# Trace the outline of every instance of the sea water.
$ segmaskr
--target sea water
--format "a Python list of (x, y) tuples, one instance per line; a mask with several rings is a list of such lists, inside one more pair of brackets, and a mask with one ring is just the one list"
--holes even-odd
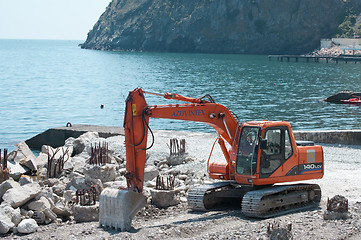
[[(295, 130), (360, 129), (361, 107), (322, 102), (321, 99), (343, 90), (361, 91), (361, 64), (346, 63), (306, 62), (285, 62), (269, 61), (265, 55), (233, 55), (211, 54), (171, 53), (111, 52), (80, 49), (78, 45), (82, 41), (14, 40), (0, 40), (0, 149), (7, 148), (12, 149), (17, 142), (28, 139), (37, 134), (50, 128), (64, 126), (69, 122), (73, 124), (85, 124), (111, 126), (122, 126), (127, 93), (137, 87), (141, 87), (146, 91), (159, 93), (172, 92), (191, 97), (201, 97), (209, 93), (216, 102), (225, 105), (238, 116), (240, 121), (257, 120), (285, 120), (290, 122)], [(205, 124), (172, 120), (151, 119), (150, 128), (157, 129), (195, 131), (213, 131)], [(148, 95), (147, 100), (150, 105), (176, 103), (176, 101)]]

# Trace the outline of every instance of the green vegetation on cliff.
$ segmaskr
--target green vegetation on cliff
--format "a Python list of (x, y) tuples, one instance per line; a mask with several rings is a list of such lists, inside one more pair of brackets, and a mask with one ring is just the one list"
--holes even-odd
[(350, 37), (354, 37), (354, 35), (361, 35), (361, 25), (358, 20), (357, 22), (358, 17), (354, 10), (352, 9), (354, 8), (347, 8), (345, 12), (345, 14), (344, 18), (342, 22), (338, 27), (338, 32), (336, 36), (339, 37), (346, 38)]

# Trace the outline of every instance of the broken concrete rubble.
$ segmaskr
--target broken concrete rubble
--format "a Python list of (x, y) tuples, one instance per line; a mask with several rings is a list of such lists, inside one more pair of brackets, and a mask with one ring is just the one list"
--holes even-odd
[(81, 222), (98, 221), (99, 217), (99, 204), (97, 203), (96, 205), (88, 206), (86, 206), (74, 205), (72, 210), (73, 210), (74, 219), (77, 223)]
[(26, 167), (17, 162), (13, 161), (8, 161), (7, 165), (9, 169), (9, 177), (13, 178), (16, 181), (18, 181), (22, 175), (30, 171), (27, 167)]
[[(126, 171), (125, 166), (125, 151), (122, 137), (113, 137), (109, 139), (102, 139), (98, 137), (97, 133), (86, 133), (78, 138), (66, 140), (66, 146), (55, 149), (48, 146), (43, 146), (43, 152), (39, 154), (35, 161), (37, 172), (31, 171), (19, 163), (13, 162), (25, 169), (17, 175), (16, 181), (11, 179), (0, 185), (0, 194), (4, 196), (4, 202), (12, 209), (17, 207), (23, 218), (28, 218), (33, 220), (39, 224), (47, 224), (51, 222), (62, 221), (57, 218), (61, 218), (66, 220), (73, 219), (77, 222), (97, 221), (99, 217), (99, 193), (103, 190), (105, 186), (117, 189), (127, 187), (125, 175)], [(156, 184), (156, 177), (161, 173), (173, 171), (172, 175), (176, 176), (183, 173), (182, 180), (175, 179), (176, 189), (165, 193), (161, 191), (154, 193), (153, 202), (157, 204), (156, 206), (163, 208), (178, 204), (180, 198), (185, 199), (187, 189), (183, 181), (190, 176), (185, 172), (167, 164), (167, 147), (165, 144), (165, 153), (158, 154), (157, 152), (148, 154), (148, 162), (145, 171), (145, 185), (143, 194), (149, 198)], [(99, 164), (92, 165), (88, 163), (91, 151), (91, 145), (97, 144), (106, 141), (107, 153), (113, 163)], [(75, 203), (77, 199), (76, 191), (80, 193), (92, 187), (96, 190), (96, 204), (91, 206), (81, 206)], [(48, 174), (48, 162), (49, 158), (61, 158), (68, 163), (68, 167), (61, 169), (57, 174), (50, 178)], [(18, 231), (26, 231), (18, 229), (19, 221), (13, 223), (4, 218), (2, 232), (7, 232), (13, 229), (14, 233)], [(25, 173), (33, 173), (33, 176), (26, 176)], [(163, 165), (153, 163), (163, 162)], [(74, 151), (66, 151), (69, 149), (74, 149)], [(162, 200), (156, 200), (157, 196)], [(55, 170), (50, 167), (50, 171)]]
[(17, 144), (17, 149), (12, 152), (8, 155), (8, 161), (13, 161), (19, 163), (20, 163), (25, 166), (31, 170), (36, 171), (37, 169), (35, 161), (36, 157), (35, 156), (27, 145), (24, 141), (22, 141)]
[(3, 200), (14, 208), (20, 207), (28, 201), (34, 198), (41, 192), (41, 188), (39, 184), (37, 183), (32, 183), (24, 185), (17, 188), (12, 188), (7, 190), (3, 196)]
[(97, 165), (86, 165), (83, 170), (84, 175), (90, 178), (95, 179), (100, 179), (102, 183), (106, 182), (113, 181), (115, 180), (117, 176), (116, 173), (116, 165), (114, 164), (106, 164), (101, 166)]
[(90, 144), (94, 139), (98, 139), (99, 138), (99, 134), (96, 132), (89, 132), (82, 134), (82, 135), (75, 139), (74, 138), (70, 138), (65, 142), (65, 146), (72, 146), (75, 155), (83, 152), (87, 145), (91, 145)]
[(16, 225), (10, 220), (11, 219), (5, 216), (0, 216), (1, 217), (0, 220), (0, 233), (6, 233)]
[(17, 225), (21, 220), (20, 210), (19, 208), (15, 209), (10, 206), (6, 205), (0, 205), (0, 233), (6, 233), (11, 229)]
[(19, 188), (20, 186), (20, 184), (12, 179), (12, 178), (9, 179), (0, 184), (0, 198), (1, 200), (3, 196), (8, 189), (13, 188)]
[(343, 196), (339, 195), (337, 195), (332, 198), (327, 200), (327, 208), (324, 212), (323, 218), (326, 220), (345, 219), (351, 218), (351, 215), (348, 210), (348, 199)]
[(28, 204), (28, 208), (31, 210), (38, 211), (42, 211), (46, 209), (50, 209), (51, 207), (51, 205), (48, 199), (43, 196), (38, 200), (34, 201), (33, 201)]
[(179, 197), (177, 197), (176, 192), (175, 190), (160, 190), (152, 189), (151, 192), (152, 200), (152, 204), (153, 204), (159, 208), (167, 208), (167, 207), (176, 205), (180, 203)]

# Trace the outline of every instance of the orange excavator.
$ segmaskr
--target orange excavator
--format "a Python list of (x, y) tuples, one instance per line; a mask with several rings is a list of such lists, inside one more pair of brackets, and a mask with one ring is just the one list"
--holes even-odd
[[(296, 141), (292, 131), (290, 123), (283, 121), (253, 121), (240, 123), (232, 112), (223, 105), (215, 103), (211, 96), (207, 95), (200, 98), (192, 98), (170, 93), (158, 94), (146, 92), (138, 88), (129, 93), (126, 103), (124, 122), (126, 153), (126, 176), (128, 188), (123, 190), (115, 190), (105, 189), (100, 196), (100, 210), (99, 221), (100, 225), (110, 226), (124, 230), (128, 230), (132, 219), (137, 211), (145, 205), (145, 198), (142, 194), (145, 164), (146, 160), (146, 151), (152, 146), (147, 146), (147, 141), (149, 125), (149, 118), (156, 118), (175, 119), (188, 121), (203, 122), (214, 128), (218, 135), (217, 140), (225, 158), (223, 162), (207, 162), (207, 170), (210, 178), (221, 180), (211, 184), (199, 186), (189, 190), (188, 195), (188, 205), (191, 210), (198, 211), (206, 211), (228, 201), (239, 201), (244, 215), (249, 217), (260, 218), (267, 218), (294, 211), (298, 211), (319, 204), (321, 197), (321, 188), (316, 184), (283, 184), (289, 182), (322, 178), (324, 173), (324, 159), (322, 147), (307, 141)], [(158, 105), (149, 106), (145, 100), (145, 93), (185, 102), (180, 104)], [(114, 219), (109, 215), (114, 214)], [(111, 211), (109, 206), (113, 206)]]

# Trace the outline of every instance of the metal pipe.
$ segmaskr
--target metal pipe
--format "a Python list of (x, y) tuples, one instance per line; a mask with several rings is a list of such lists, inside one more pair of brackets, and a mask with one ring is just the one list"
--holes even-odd
[(157, 96), (163, 97), (166, 95), (162, 94), (149, 92), (143, 91), (143, 93)]

